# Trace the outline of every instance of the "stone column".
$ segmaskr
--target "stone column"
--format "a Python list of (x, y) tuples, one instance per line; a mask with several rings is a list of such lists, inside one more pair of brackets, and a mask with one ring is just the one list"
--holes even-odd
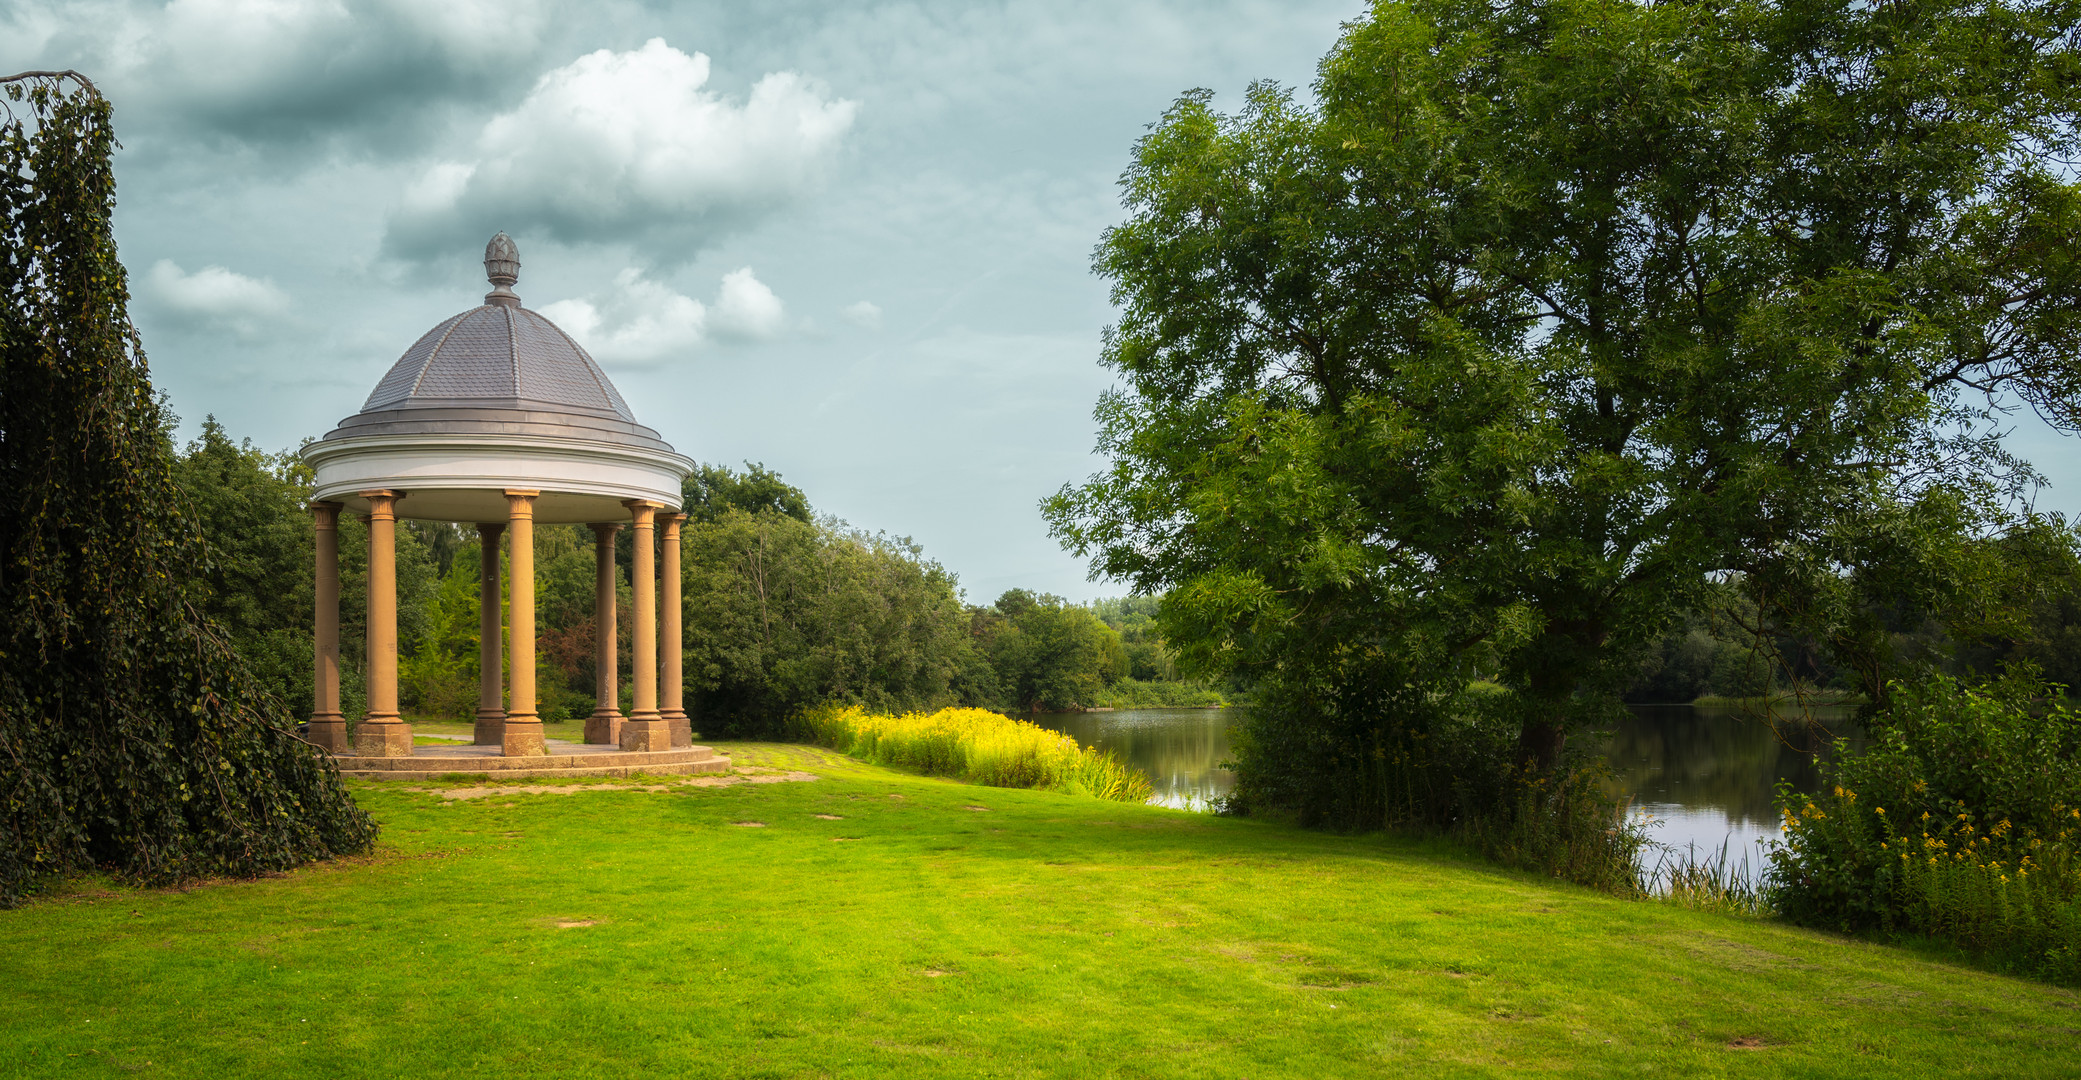
[(658, 711), (657, 692), (658, 657), (655, 592), (656, 588), (654, 530), (655, 514), (662, 504), (634, 499), (624, 504), (630, 508), (633, 520), (632, 593), (632, 651), (633, 709), (622, 729), (620, 745), (623, 750), (644, 752), (668, 750), (671, 746), (670, 729)]
[(506, 712), (503, 704), (501, 591), (499, 542), (507, 526), (497, 523), (481, 523), (477, 526), (480, 536), (480, 698), (476, 714), (473, 743), (480, 745), (503, 745)]
[(355, 754), (367, 757), (412, 757), (412, 736), (409, 726), (401, 721), (398, 709), (397, 668), (397, 620), (395, 566), (396, 503), (402, 495), (390, 490), (359, 491), (358, 495), (369, 502), (368, 617), (367, 640), (368, 665), (367, 714), (354, 735)]
[(535, 613), (532, 540), (533, 502), (540, 492), (533, 490), (505, 490), (509, 506), (510, 638), (508, 653), (510, 660), (510, 698), (502, 740), (504, 756), (541, 756), (546, 753), (542, 726), (537, 708), (535, 677)]
[(688, 516), (682, 513), (660, 514), (662, 553), (660, 615), (661, 685), (660, 715), (667, 722), (673, 748), (691, 746), (690, 720), (683, 707), (683, 651), (681, 585), (681, 526)]
[(315, 587), (314, 705), (306, 740), (335, 754), (347, 754), (352, 747), (347, 738), (345, 720), (340, 710), (340, 681), (338, 519), (342, 504), (322, 501), (310, 504), (314, 517), (316, 570)]
[(585, 743), (618, 745), (624, 718), (619, 710), (617, 601), (616, 592), (615, 536), (621, 529), (620, 523), (598, 523), (590, 526), (596, 534), (596, 707), (586, 722)]

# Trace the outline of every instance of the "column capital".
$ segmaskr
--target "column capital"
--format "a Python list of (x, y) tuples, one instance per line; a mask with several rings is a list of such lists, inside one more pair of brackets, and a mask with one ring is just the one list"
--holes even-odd
[(486, 536), (495, 536), (504, 532), (507, 526), (504, 522), (480, 522), (475, 525), (480, 534)]
[(650, 500), (626, 500), (622, 504), (630, 510), (634, 526), (640, 530), (653, 528), (656, 512), (664, 507), (662, 503)]
[(687, 520), (688, 516), (685, 512), (671, 512), (658, 515), (658, 519), (662, 532), (661, 539), (667, 542), (673, 542), (679, 539), (681, 525)]
[(362, 490), (355, 494), (369, 502), (370, 509), (365, 520), (395, 520), (395, 504), (405, 497), (405, 493), (387, 489)]
[(603, 523), (591, 523), (587, 526), (595, 532), (600, 542), (611, 542), (612, 538), (624, 527), (624, 523), (616, 522), (607, 522)]
[(314, 515), (315, 528), (322, 531), (336, 530), (340, 511), (345, 508), (342, 503), (327, 501), (314, 501), (307, 505)]

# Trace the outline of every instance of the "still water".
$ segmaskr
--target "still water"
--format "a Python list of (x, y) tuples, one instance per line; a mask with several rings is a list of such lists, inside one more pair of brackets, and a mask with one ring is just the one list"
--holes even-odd
[(1724, 843), (1731, 868), (1762, 869), (1765, 844), (1779, 836), (1774, 790), (1780, 780), (1805, 793), (1819, 790), (1819, 763), (1833, 756), (1832, 744), (1838, 737), (1857, 749), (1864, 741), (1847, 708), (1817, 708), (1804, 715), (1793, 709), (1767, 715), (1759, 709), (1665, 705), (1630, 707), (1630, 717), (1602, 740), (1602, 750), (1616, 777), (1617, 794), (1631, 799), (1634, 813), (1650, 815), (1656, 823), (1648, 833), (1657, 843), (1716, 857)]
[(1229, 754), (1229, 726), (1242, 718), (1242, 708), (1217, 709), (1156, 709), (1040, 715), (1033, 718), (1038, 725), (1068, 734), (1082, 745), (1113, 751), (1150, 776), (1155, 792), (1152, 803), (1184, 809), (1208, 810), (1211, 800), (1226, 796), (1233, 788), (1234, 774), (1219, 767)]
[[(1846, 709), (1816, 709), (1810, 718), (1789, 711), (1768, 717), (1758, 710), (1671, 705), (1631, 707), (1628, 717), (1598, 743), (1615, 776), (1618, 794), (1657, 822), (1649, 834), (1660, 844), (1716, 855), (1724, 843), (1732, 865), (1763, 866), (1761, 843), (1778, 836), (1773, 792), (1780, 779), (1809, 792), (1819, 784), (1817, 764), (1838, 736), (1859, 747), (1863, 738)], [(1221, 709), (1154, 709), (1037, 716), (1036, 723), (1075, 737), (1081, 744), (1112, 750), (1152, 777), (1156, 804), (1201, 811), (1232, 790), (1234, 775), (1218, 766), (1229, 754), (1229, 726), (1243, 718), (1243, 708)]]

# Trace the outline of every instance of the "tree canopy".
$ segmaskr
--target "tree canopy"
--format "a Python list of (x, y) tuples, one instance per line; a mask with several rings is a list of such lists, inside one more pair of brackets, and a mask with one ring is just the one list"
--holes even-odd
[[(2076, 7), (2066, 3), (1633, 2), (1628, 1), (1378, 3), (1322, 61), (1312, 103), (1263, 83), (1229, 116), (1204, 92), (1187, 93), (1138, 144), (1121, 184), (1129, 219), (1107, 233), (1095, 257), (1121, 311), (1103, 353), (1124, 384), (1098, 407), (1107, 470), (1045, 504), (1056, 533), (1106, 575), (1167, 596), (1161, 616), (1173, 650), (1197, 670), (1242, 670), (1297, 728), (1256, 744), (1259, 764), (1365, 786), (1487, 677), (1506, 689), (1479, 709), (1513, 719), (1523, 762), (1552, 765), (1568, 733), (1636, 677), (1640, 657), (1714, 582), (1739, 581), (1776, 613), (1849, 652), (1870, 630), (1845, 613), (1861, 584), (1966, 550), (1951, 541), (2000, 528), (2004, 509), (2036, 476), (2000, 445), (2000, 408), (2023, 403), (2065, 431), (2081, 423), (2081, 265), (2074, 259), (2081, 191), (2073, 182)], [(1379, 799), (1364, 795), (1352, 820), (1380, 820)]]

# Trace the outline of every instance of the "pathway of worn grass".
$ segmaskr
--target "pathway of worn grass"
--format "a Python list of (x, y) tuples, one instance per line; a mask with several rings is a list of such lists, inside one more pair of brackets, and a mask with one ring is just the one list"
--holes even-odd
[(815, 772), (821, 780), (720, 786), (572, 784), (567, 791), (465, 798), (378, 784), (355, 789), (387, 827), (381, 855), (262, 881), (219, 883), (179, 893), (100, 889), (0, 915), (0, 1062), (11, 1075), (364, 1076), (1105, 1076), (1256, 1077), (1555, 1075), (1810, 1076), (2071, 1075), (2081, 1035), (2081, 996), (1778, 925), (1616, 900), (1491, 869), (1424, 847), (1042, 793), (972, 787), (865, 767), (806, 748), (723, 747), (738, 763)]

